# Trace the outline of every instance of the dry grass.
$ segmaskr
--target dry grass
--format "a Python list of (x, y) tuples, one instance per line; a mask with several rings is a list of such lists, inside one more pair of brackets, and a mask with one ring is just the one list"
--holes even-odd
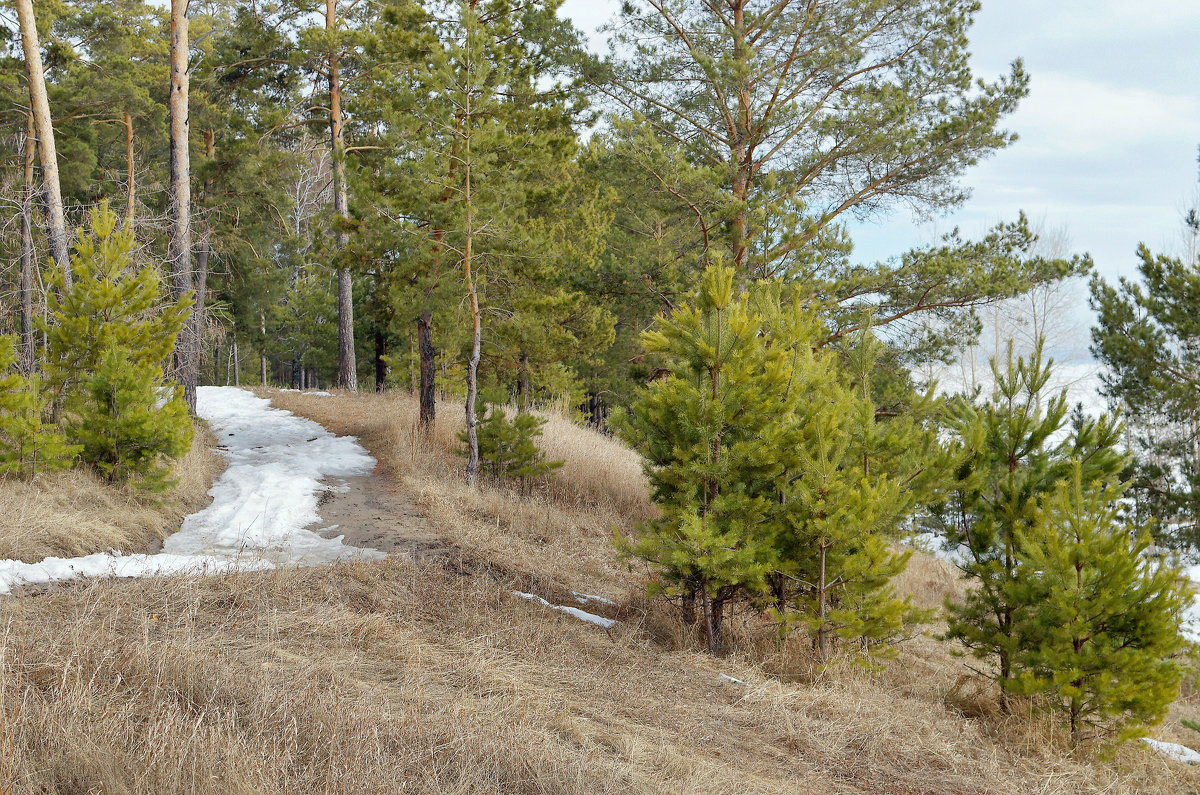
[[(994, 710), (995, 694), (936, 641), (922, 635), (905, 644), (896, 662), (879, 672), (840, 662), (825, 668), (811, 664), (801, 641), (775, 642), (760, 617), (744, 609), (730, 617), (735, 652), (719, 661), (699, 652), (670, 605), (642, 597), (644, 577), (613, 563), (610, 528), (628, 529), (651, 510), (634, 486), (641, 474), (627, 450), (605, 460), (607, 440), (586, 440), (587, 431), (567, 426), (547, 429), (548, 440), (575, 469), (572, 478), (551, 482), (531, 501), (499, 488), (463, 489), (452, 448), (455, 413), (448, 407), (430, 447), (408, 433), (412, 406), (405, 396), (314, 398), (285, 393), (276, 402), (361, 439), (457, 552), (423, 566), (401, 557), (380, 563), (209, 578), (81, 583), (32, 598), (0, 600), (0, 793), (65, 793), (618, 793), (1200, 793), (1200, 770), (1170, 762), (1134, 744), (1107, 764), (1068, 755), (1061, 729), (1039, 712), (1003, 717)], [(517, 588), (566, 604), (569, 589), (601, 593), (621, 603), (604, 613), (622, 620), (610, 633), (511, 596)], [(919, 554), (898, 586), (921, 604), (938, 605), (947, 589), (962, 588), (951, 568)], [(1196, 695), (1187, 696), (1171, 719), (1200, 716)], [(603, 470), (614, 493), (573, 481)], [(1163, 739), (1190, 740), (1164, 728)]]
[[(0, 757), (0, 785), (13, 792), (500, 793), (968, 793), (1185, 792), (1200, 778), (1139, 749), (1129, 749), (1111, 766), (1069, 760), (1049, 730), (1013, 747), (1013, 731), (980, 719), (964, 718), (913, 684), (915, 677), (839, 668), (810, 683), (784, 685), (745, 661), (661, 649), (633, 616), (610, 634), (515, 599), (507, 592), (520, 581), (500, 572), (473, 576), (455, 565), (422, 567), (397, 558), (381, 564), (205, 579), (98, 583), (0, 605)], [(937, 651), (929, 646), (905, 659), (910, 664)], [(744, 686), (721, 680), (722, 672), (743, 680)]]
[(112, 485), (86, 468), (41, 475), (31, 481), (0, 480), (0, 558), (36, 562), (50, 556), (73, 557), (115, 549), (128, 554), (154, 550), (168, 534), (178, 529), (182, 518), (208, 503), (207, 491), (225, 463), (214, 451), (212, 435), (202, 424), (197, 426), (193, 449), (175, 465), (176, 485), (162, 496), (145, 495), (126, 485)]

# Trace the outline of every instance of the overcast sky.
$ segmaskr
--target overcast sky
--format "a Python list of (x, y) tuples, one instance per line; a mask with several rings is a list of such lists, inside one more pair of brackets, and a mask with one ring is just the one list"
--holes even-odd
[[(1181, 215), (1197, 194), (1197, 148), (1200, 144), (1200, 0), (985, 0), (970, 38), (976, 74), (990, 80), (1007, 71), (1009, 62), (1021, 56), (1032, 79), (1032, 93), (1005, 126), (1021, 135), (1019, 142), (967, 173), (965, 183), (974, 190), (969, 204), (948, 218), (918, 225), (904, 210), (854, 231), (859, 257), (867, 261), (896, 255), (956, 225), (975, 236), (997, 221), (1015, 218), (1020, 209), (1048, 227), (1065, 230), (1075, 251), (1090, 251), (1105, 276), (1134, 273), (1136, 245), (1143, 241), (1155, 249), (1177, 250), (1181, 239)], [(619, 0), (566, 0), (562, 12), (600, 44), (594, 30), (617, 11)]]

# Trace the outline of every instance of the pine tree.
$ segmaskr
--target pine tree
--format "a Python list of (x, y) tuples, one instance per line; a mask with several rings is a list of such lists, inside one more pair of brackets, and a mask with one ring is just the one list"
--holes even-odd
[(90, 233), (79, 237), (71, 263), (74, 279), (71, 289), (64, 288), (61, 270), (51, 278), (63, 294), (49, 299), (55, 323), (44, 327), (48, 338), (47, 381), (60, 408), (68, 439), (83, 446), (82, 457), (112, 480), (131, 479), (149, 490), (160, 490), (168, 484), (165, 458), (179, 457), (191, 446), (192, 426), (180, 392), (167, 386), (162, 368), (191, 312), (190, 295), (176, 302), (167, 301), (161, 273), (150, 266), (133, 272), (129, 259), (134, 241), (131, 230), (116, 231), (117, 218), (104, 202), (92, 213)]
[[(488, 473), (497, 480), (514, 479), (520, 483), (522, 492), (528, 494), (532, 481), (562, 466), (564, 462), (547, 460), (537, 445), (537, 438), (542, 435), (542, 427), (547, 421), (527, 412), (520, 412), (510, 421), (504, 409), (493, 404), (480, 419), (477, 426), (480, 459)], [(465, 431), (459, 433), (460, 441), (467, 443)]]
[(1122, 278), (1114, 285), (1095, 275), (1091, 282), (1091, 305), (1098, 322), (1092, 331), (1092, 351), (1104, 366), (1102, 373), (1103, 393), (1121, 409), (1130, 429), (1128, 444), (1135, 457), (1129, 474), (1134, 484), (1130, 495), (1143, 515), (1153, 515), (1161, 521), (1153, 528), (1159, 543), (1185, 551), (1200, 544), (1200, 380), (1196, 374), (1200, 359), (1200, 318), (1195, 311), (1200, 294), (1200, 211), (1193, 209), (1185, 219), (1190, 251), (1184, 256), (1159, 255), (1142, 245), (1138, 250), (1140, 280)]
[(960, 641), (978, 657), (995, 659), (1003, 707), (1015, 685), (1017, 656), (1029, 648), (1034, 602), (1024, 590), (1018, 546), (1019, 536), (1034, 526), (1041, 501), (1070, 473), (1074, 461), (1081, 462), (1085, 479), (1111, 479), (1121, 471), (1125, 460), (1115, 449), (1121, 430), (1109, 419), (1089, 420), (1076, 416), (1068, 432), (1066, 394), (1045, 395), (1053, 363), (1043, 360), (1042, 343), (1037, 344), (1029, 361), (1013, 355), (1010, 345), (1006, 365), (992, 361), (996, 389), (984, 405), (976, 409), (964, 401), (958, 405), (954, 422), (963, 449), (961, 461), (949, 488), (949, 497), (938, 512), (948, 540), (966, 555), (963, 573), (975, 585), (960, 602), (948, 601), (948, 638)]
[(765, 482), (778, 467), (776, 446), (762, 442), (781, 415), (779, 396), (786, 393), (789, 373), (784, 350), (764, 345), (762, 320), (751, 312), (747, 294), (735, 293), (733, 269), (713, 266), (705, 275), (695, 308), (684, 306), (643, 338), (648, 351), (667, 356), (669, 375), (640, 392), (619, 427), (627, 440), (643, 454), (654, 501), (662, 508), (663, 517), (647, 523), (636, 540), (623, 540), (618, 544), (626, 553), (650, 561), (668, 593), (683, 599), (685, 623), (695, 623), (695, 601), (700, 600), (709, 651), (720, 654), (724, 646), (722, 625), (725, 604), (744, 589), (762, 592), (772, 559), (771, 539), (761, 528), (771, 508), (769, 492), (753, 493), (746, 485)]
[(160, 493), (172, 484), (170, 460), (183, 456), (191, 447), (193, 427), (186, 405), (176, 389), (164, 400), (159, 396), (167, 389), (161, 367), (142, 361), (131, 360), (129, 349), (114, 343), (103, 353), (99, 366), (83, 383), (79, 399), (73, 404), (75, 412), (67, 422), (68, 435), (81, 446), (81, 457), (111, 481), (130, 481), (143, 490)]
[(1026, 630), (1030, 636), (1013, 660), (1020, 671), (1016, 687), (1021, 693), (1048, 693), (1056, 707), (1068, 715), (1073, 745), (1101, 736), (1114, 736), (1117, 743), (1144, 733), (1144, 727), (1159, 722), (1178, 695), (1181, 670), (1174, 656), (1184, 644), (1179, 632), (1181, 614), (1191, 597), (1177, 568), (1142, 556), (1152, 540), (1145, 527), (1131, 526), (1121, 514), (1119, 502), (1124, 488), (1105, 479), (1084, 482), (1082, 462), (1075, 460), (1070, 473), (1043, 502), (1031, 528), (1016, 533), (1021, 595), (1034, 607)]
[(36, 374), (24, 376), (16, 372), (9, 372), (16, 360), (15, 342), (10, 335), (0, 336), (0, 475), (12, 474), (32, 478), (39, 472), (70, 468), (80, 448), (68, 444), (63, 436), (53, 424), (45, 421), (50, 405), (49, 393), (42, 389), (41, 377)]

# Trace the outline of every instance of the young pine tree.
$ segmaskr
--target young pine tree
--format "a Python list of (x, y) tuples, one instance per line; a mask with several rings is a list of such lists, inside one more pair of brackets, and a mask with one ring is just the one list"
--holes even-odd
[[(563, 466), (563, 461), (548, 461), (537, 445), (537, 439), (542, 433), (542, 427), (546, 421), (526, 412), (519, 413), (510, 421), (505, 411), (494, 404), (478, 422), (478, 442), (480, 459), (489, 475), (499, 480), (516, 479), (520, 484), (523, 493), (528, 494), (532, 480)], [(465, 431), (459, 431), (459, 439), (465, 444), (469, 443)]]
[(695, 604), (700, 601), (709, 651), (720, 654), (724, 645), (722, 628), (725, 604), (743, 589), (761, 593), (773, 554), (771, 540), (762, 527), (771, 508), (769, 485), (772, 474), (780, 470), (777, 445), (763, 441), (775, 435), (771, 427), (781, 419), (780, 396), (788, 392), (787, 350), (766, 345), (761, 318), (751, 312), (746, 293), (735, 294), (733, 269), (717, 266), (706, 271), (695, 308), (684, 306), (643, 337), (647, 351), (667, 357), (670, 374), (639, 392), (626, 417), (618, 423), (625, 438), (645, 456), (647, 476), (663, 517), (648, 522), (637, 539), (618, 539), (618, 545), (628, 554), (647, 560), (655, 567), (668, 593), (682, 597), (685, 623), (696, 623)]
[(68, 468), (73, 464), (78, 448), (69, 444), (54, 425), (43, 421), (49, 409), (49, 397), (42, 387), (41, 378), (36, 374), (25, 376), (10, 371), (16, 360), (16, 348), (13, 336), (0, 336), (0, 375), (0, 393), (0, 475), (13, 474), (31, 478), (41, 471), (51, 471)]
[(1076, 459), (1071, 472), (1043, 502), (1032, 528), (1017, 533), (1017, 551), (1024, 596), (1033, 604), (1027, 647), (1020, 650), (1015, 661), (1021, 672), (1016, 687), (1026, 693), (1048, 693), (1056, 707), (1068, 715), (1073, 745), (1098, 736), (1115, 736), (1117, 743), (1144, 733), (1143, 727), (1160, 721), (1177, 695), (1182, 671), (1173, 657), (1183, 644), (1179, 631), (1180, 617), (1188, 599), (1179, 570), (1165, 564), (1142, 556), (1152, 539), (1145, 527), (1132, 527), (1121, 517), (1118, 501), (1125, 489), (1104, 480), (1084, 482), (1082, 464)]
[(51, 278), (61, 295), (50, 293), (49, 306), (55, 322), (46, 326), (49, 352), (46, 365), (47, 379), (60, 407), (68, 440), (82, 446), (82, 458), (111, 480), (131, 480), (147, 490), (158, 491), (169, 485), (169, 459), (179, 457), (190, 448), (193, 428), (179, 389), (168, 386), (162, 369), (191, 310), (190, 295), (175, 302), (167, 301), (160, 274), (153, 267), (133, 268), (130, 255), (134, 241), (130, 230), (117, 231), (115, 216), (104, 203), (91, 216), (91, 234), (80, 235), (71, 264), (74, 284), (66, 289), (61, 270)]
[(783, 467), (773, 489), (778, 495), (772, 520), (777, 568), (770, 576), (775, 608), (785, 628), (797, 620), (810, 631), (818, 658), (827, 660), (837, 640), (860, 639), (867, 650), (885, 651), (887, 640), (920, 614), (909, 601), (896, 598), (889, 581), (904, 570), (911, 553), (897, 553), (889, 546), (909, 508), (927, 492), (927, 472), (935, 471), (940, 460), (934, 432), (908, 417), (881, 422), (871, 397), (870, 374), (881, 346), (869, 330), (861, 333), (849, 350), (850, 368), (843, 369), (832, 352), (814, 351), (815, 324), (802, 322), (806, 314), (795, 305), (787, 313), (793, 320), (774, 329), (775, 344), (791, 348), (789, 387), (780, 406), (788, 426), (776, 443)]
[(1029, 568), (1021, 565), (1018, 545), (1020, 535), (1035, 526), (1041, 501), (1070, 473), (1075, 461), (1080, 462), (1085, 481), (1109, 481), (1121, 471), (1125, 460), (1115, 449), (1121, 430), (1106, 418), (1096, 421), (1078, 418), (1068, 432), (1065, 394), (1045, 396), (1053, 362), (1044, 362), (1040, 342), (1028, 362), (1022, 357), (1014, 360), (1010, 346), (1005, 368), (993, 361), (995, 388), (988, 402), (977, 408), (961, 402), (955, 422), (964, 451), (950, 496), (940, 511), (947, 538), (964, 553), (963, 574), (976, 585), (958, 602), (948, 601), (948, 638), (961, 641), (979, 659), (995, 659), (1002, 707), (1008, 708), (1008, 698), (1015, 686), (1017, 657), (1035, 643), (1036, 633), (1031, 628), (1036, 600), (1030, 596), (1022, 581)]

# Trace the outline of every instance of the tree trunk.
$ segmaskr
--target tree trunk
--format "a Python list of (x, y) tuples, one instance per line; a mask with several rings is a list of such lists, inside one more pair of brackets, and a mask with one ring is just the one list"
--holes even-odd
[(303, 388), (303, 380), (302, 369), (300, 361), (296, 359), (293, 359), (291, 365), (291, 388), (295, 389), (299, 389)]
[(45, 196), (47, 231), (54, 263), (62, 270), (66, 287), (71, 289), (73, 278), (70, 268), (69, 247), (52, 121), (45, 84), (44, 72), (32, 0), (15, 0), (25, 62), (32, 114), (35, 128)]
[[(749, 279), (748, 269), (749, 207), (750, 172), (752, 159), (746, 143), (750, 136), (750, 106), (749, 71), (743, 67), (741, 71), (743, 83), (738, 87), (738, 113), (735, 121), (736, 129), (730, 131), (733, 143), (731, 147), (732, 193), (737, 205), (732, 226), (732, 259), (739, 279)], [(732, 4), (734, 63), (746, 68), (749, 55), (746, 40), (745, 9), (746, 0), (739, 0)]]
[(527, 354), (522, 352), (520, 356), (519, 388), (520, 392), (520, 407), (521, 411), (527, 412), (531, 409), (532, 403), (529, 370), (529, 358)]
[(24, 189), (21, 206), (20, 295), (20, 349), (19, 366), (22, 373), (28, 376), (33, 370), (35, 346), (33, 316), (33, 293), (36, 257), (33, 238), (34, 166), (36, 155), (36, 144), (33, 115), (29, 113), (24, 140)]
[(693, 626), (696, 622), (696, 613), (695, 609), (696, 595), (695, 587), (688, 585), (682, 594), (682, 619), (684, 624), (689, 627)]
[(123, 121), (125, 134), (126, 152), (127, 186), (127, 202), (125, 222), (125, 229), (132, 230), (135, 214), (136, 200), (135, 160), (134, 159), (134, 135), (133, 120), (127, 109), (123, 114)]
[(723, 653), (724, 646), (723, 637), (723, 609), (725, 598), (719, 595), (714, 598), (708, 594), (707, 587), (702, 587), (701, 591), (705, 620), (705, 627), (709, 651), (713, 655), (719, 655)]
[(419, 397), (420, 405), (419, 424), (424, 433), (432, 427), (436, 413), (435, 380), (436, 376), (435, 351), (432, 341), (432, 320), (430, 311), (425, 311), (418, 320), (418, 346), (420, 361), (420, 374)]
[(240, 386), (240, 356), (236, 335), (233, 340), (232, 352), (233, 360), (233, 380), (234, 386)]
[(386, 336), (381, 328), (376, 328), (374, 336), (375, 362), (375, 387), (377, 392), (381, 392), (385, 391), (388, 368), (385, 359), (387, 352), (387, 343)]
[(467, 375), (467, 395), (465, 403), (465, 410), (467, 427), (468, 459), (465, 471), (466, 481), (470, 487), (476, 484), (479, 465), (476, 407), (478, 366), (480, 358), (481, 340), (481, 321), (477, 290), (472, 270), (472, 215), (470, 203), (470, 167), (468, 162), (466, 173), (467, 217), (467, 233), (464, 254), (464, 273), (472, 319), (472, 346)]
[(193, 390), (198, 380), (200, 361), (199, 353), (203, 340), (205, 329), (204, 311), (206, 299), (206, 289), (209, 260), (211, 252), (207, 236), (201, 241), (197, 256), (195, 291), (195, 303), (192, 316), (189, 321), (196, 341), (196, 353), (194, 365), (195, 373), (193, 380)]
[[(330, 37), (330, 51), (328, 55), (328, 72), (330, 103), (330, 125), (333, 183), (333, 202), (335, 214), (341, 219), (349, 218), (344, 166), (345, 152), (341, 101), (342, 97), (339, 70), (339, 55), (333, 34), (337, 23), (336, 0), (326, 0), (326, 31)], [(338, 370), (334, 385), (354, 392), (358, 392), (355, 351), (352, 280), (350, 270), (344, 267), (337, 270), (338, 298)], [(339, 249), (344, 249), (348, 239), (344, 232), (338, 232)]]
[[(187, 0), (171, 0), (170, 45), (170, 95), (169, 99), (170, 167), (169, 202), (170, 219), (169, 256), (171, 272), (171, 296), (176, 300), (193, 289), (191, 218), (188, 94), (189, 88), (188, 57), (189, 50)], [(191, 413), (195, 415), (200, 343), (194, 322), (187, 322), (177, 338), (174, 355), (175, 376), (183, 388), (185, 401)]]
[[(267, 387), (268, 360), (265, 351), (260, 352), (260, 386)], [(260, 331), (262, 338), (262, 343), (265, 347), (266, 342), (265, 315), (264, 309), (260, 308)]]
[(817, 639), (818, 658), (823, 662), (827, 660), (829, 655), (828, 643), (827, 602), (826, 565), (828, 546), (822, 543), (819, 547), (819, 581), (818, 585), (819, 591), (818, 595), (819, 599), (818, 615), (819, 621)]

